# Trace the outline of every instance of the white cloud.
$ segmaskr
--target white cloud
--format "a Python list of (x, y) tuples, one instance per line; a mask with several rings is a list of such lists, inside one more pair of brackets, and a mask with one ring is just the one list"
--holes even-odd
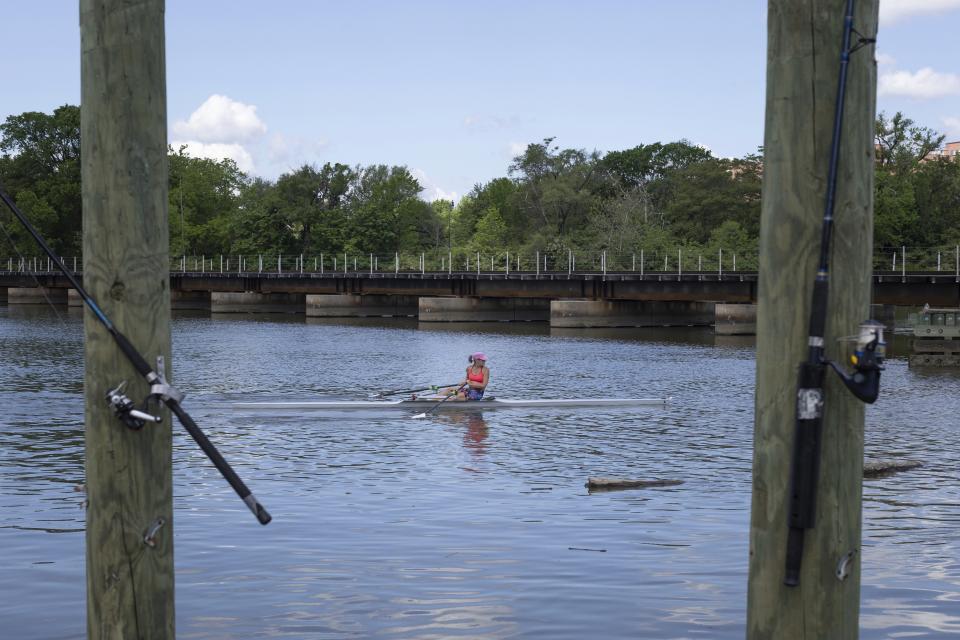
[(953, 137), (960, 137), (960, 117), (944, 117), (942, 120), (945, 126), (948, 136)]
[(236, 101), (226, 96), (214, 94), (195, 110), (186, 121), (176, 121), (173, 126), (174, 135), (180, 138), (210, 143), (233, 143), (264, 134), (267, 128), (256, 114), (257, 107)]
[(267, 152), (270, 163), (276, 165), (282, 165), (290, 168), (294, 166), (298, 167), (313, 162), (319, 161), (328, 145), (326, 140), (314, 140), (293, 136), (289, 136), (279, 133), (274, 133), (269, 139), (267, 146)]
[(946, 12), (960, 8), (960, 0), (880, 0), (879, 16), (881, 25), (888, 25), (914, 15), (941, 13)]
[(447, 191), (436, 185), (427, 175), (422, 169), (415, 168), (410, 172), (423, 188), (420, 197), (428, 202), (432, 202), (436, 200), (447, 200), (455, 202), (460, 199), (458, 193), (454, 191)]
[(894, 57), (888, 54), (880, 53), (875, 54), (875, 59), (878, 65), (893, 65), (897, 62)]
[(883, 95), (896, 95), (922, 99), (936, 98), (960, 93), (960, 77), (954, 74), (937, 72), (926, 66), (914, 73), (907, 71), (899, 71), (882, 74), (879, 79), (878, 94)]
[(522, 154), (526, 151), (528, 145), (526, 143), (514, 142), (510, 142), (507, 146), (507, 151), (510, 157), (512, 158)]
[(185, 151), (187, 155), (197, 158), (206, 158), (214, 160), (231, 159), (235, 161), (239, 169), (246, 173), (252, 172), (254, 168), (253, 158), (243, 145), (236, 143), (206, 143), (199, 141), (173, 141), (170, 145), (176, 150), (182, 146), (186, 147)]

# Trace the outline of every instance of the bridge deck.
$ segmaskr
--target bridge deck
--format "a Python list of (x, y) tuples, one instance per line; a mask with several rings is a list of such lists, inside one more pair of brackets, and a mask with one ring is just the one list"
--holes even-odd
[[(245, 292), (325, 294), (366, 294), (428, 296), (459, 296), (562, 299), (573, 298), (624, 300), (703, 301), (735, 303), (757, 302), (758, 274), (754, 272), (692, 272), (688, 273), (584, 272), (569, 273), (497, 272), (401, 272), (297, 273), (255, 272), (231, 273), (186, 271), (170, 273), (171, 291)], [(874, 303), (913, 306), (929, 305), (960, 308), (960, 279), (953, 272), (876, 272), (871, 279)], [(49, 271), (24, 272), (0, 270), (0, 288), (43, 286), (53, 288), (69, 288), (69, 282), (61, 273)]]

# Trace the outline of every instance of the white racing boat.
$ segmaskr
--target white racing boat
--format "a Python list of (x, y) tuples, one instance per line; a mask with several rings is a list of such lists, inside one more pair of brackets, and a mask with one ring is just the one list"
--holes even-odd
[(419, 397), (421, 398), (387, 401), (334, 401), (240, 402), (231, 404), (234, 409), (261, 410), (345, 410), (410, 409), (420, 411), (434, 407), (440, 411), (510, 408), (538, 408), (663, 406), (669, 403), (670, 398), (593, 398), (571, 399), (503, 399), (491, 397), (475, 401), (459, 401), (455, 400), (443, 401), (443, 397)]

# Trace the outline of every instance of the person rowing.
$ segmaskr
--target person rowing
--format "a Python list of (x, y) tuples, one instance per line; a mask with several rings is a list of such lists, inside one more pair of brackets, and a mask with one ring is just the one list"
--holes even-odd
[(467, 357), (470, 364), (466, 369), (466, 376), (459, 386), (459, 390), (457, 394), (459, 400), (469, 400), (473, 401), (482, 399), (486, 388), (489, 382), (490, 371), (486, 364), (487, 359), (484, 353), (480, 352), (476, 352)]
[(451, 395), (456, 394), (455, 398), (450, 399), (474, 401), (482, 399), (486, 388), (489, 383), (490, 371), (486, 364), (486, 355), (480, 352), (476, 352), (467, 357), (470, 364), (466, 369), (465, 379), (455, 387), (448, 387), (439, 391), (444, 394)]

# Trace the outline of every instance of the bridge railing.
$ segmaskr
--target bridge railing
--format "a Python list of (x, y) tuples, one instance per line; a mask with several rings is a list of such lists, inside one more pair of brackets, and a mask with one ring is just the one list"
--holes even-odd
[(179, 256), (171, 259), (171, 272), (212, 273), (303, 273), (320, 274), (459, 273), (531, 273), (535, 274), (628, 272), (645, 273), (670, 273), (752, 271), (757, 269), (757, 253), (741, 253), (719, 250), (715, 255), (683, 250), (651, 251), (642, 249), (629, 253), (568, 251), (556, 252), (518, 252), (506, 250), (488, 252), (442, 251), (384, 254), (339, 252), (334, 254), (320, 253), (315, 255), (243, 254), (208, 256)]
[[(398, 252), (391, 254), (344, 252), (303, 255), (275, 254), (227, 254), (171, 257), (170, 272), (190, 273), (343, 274), (413, 274), (417, 273), (498, 274), (575, 274), (594, 273), (677, 274), (751, 272), (759, 269), (758, 253), (720, 249), (708, 252), (698, 248), (679, 248), (639, 249), (632, 251), (582, 251), (564, 250), (519, 252), (506, 250), (478, 252), (434, 250), (416, 253)], [(960, 277), (960, 246), (940, 247), (903, 247), (878, 247), (873, 253), (873, 270), (879, 274), (906, 274), (912, 272), (947, 272)], [(53, 273), (57, 269), (46, 256), (19, 256), (0, 259), (0, 271), (19, 273)], [(82, 271), (82, 257), (63, 257), (64, 264), (75, 272)]]

